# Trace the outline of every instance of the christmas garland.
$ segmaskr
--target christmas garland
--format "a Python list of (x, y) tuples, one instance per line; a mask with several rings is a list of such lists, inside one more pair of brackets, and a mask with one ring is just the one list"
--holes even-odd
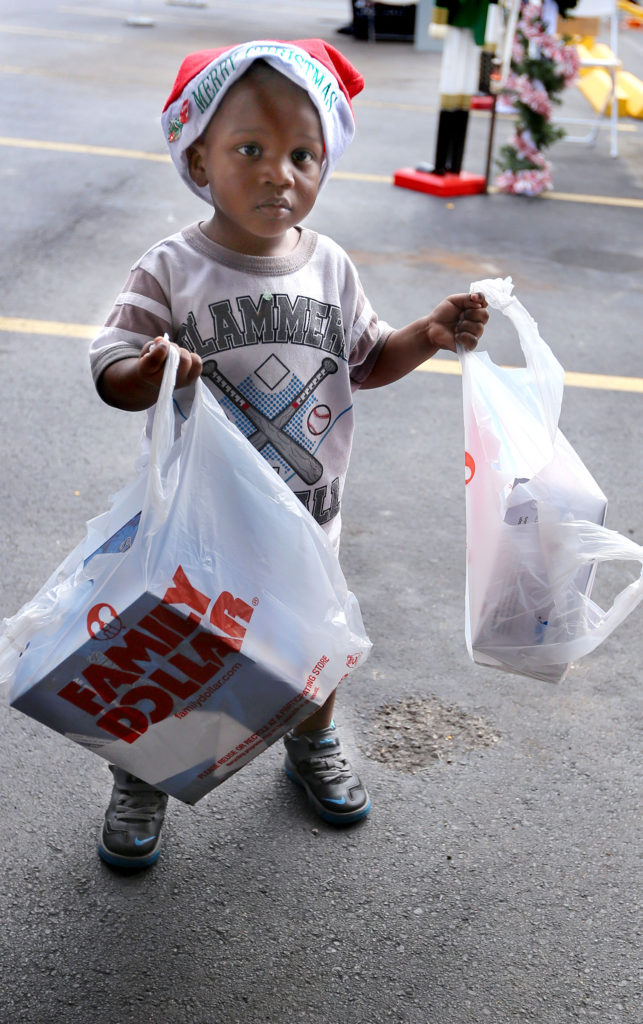
[[(565, 135), (564, 130), (551, 122), (554, 105), (561, 102), (560, 93), (575, 79), (579, 64), (576, 47), (554, 38), (547, 30), (541, 6), (528, 0), (522, 4), (512, 51), (511, 68), (503, 91), (518, 114), (513, 137), (500, 149), (500, 157), (497, 162), (501, 171), (496, 181), (497, 188), (504, 192), (534, 196), (553, 187), (550, 163), (542, 152)], [(567, 10), (575, 5), (575, 1), (564, 4)], [(563, 3), (557, 4), (564, 16)]]

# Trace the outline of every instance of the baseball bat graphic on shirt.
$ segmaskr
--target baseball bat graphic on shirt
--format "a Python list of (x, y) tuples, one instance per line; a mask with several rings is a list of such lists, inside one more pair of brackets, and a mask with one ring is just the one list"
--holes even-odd
[[(310, 379), (302, 389), (288, 404), (284, 409), (271, 419), (272, 424), (282, 429), (292, 418), (299, 408), (303, 406), (310, 396), (323, 380), (329, 375), (337, 372), (337, 364), (331, 359), (327, 357), (323, 360), (320, 368)], [(259, 430), (247, 438), (256, 448), (261, 449), (267, 441)]]
[(203, 365), (202, 375), (208, 377), (219, 389), (244, 415), (256, 428), (253, 444), (259, 449), (268, 442), (307, 485), (311, 486), (319, 480), (323, 472), (323, 467), (315, 457), (246, 399), (224, 375), (220, 373), (215, 360), (206, 360)]

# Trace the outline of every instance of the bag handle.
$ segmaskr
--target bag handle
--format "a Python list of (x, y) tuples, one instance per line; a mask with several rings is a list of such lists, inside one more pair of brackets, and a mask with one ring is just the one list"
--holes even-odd
[(554, 588), (563, 591), (580, 567), (608, 561), (641, 562), (641, 574), (617, 594), (609, 610), (605, 611), (586, 597), (586, 633), (564, 644), (558, 645), (556, 655), (561, 657), (561, 661), (574, 661), (592, 652), (630, 615), (643, 599), (643, 547), (615, 531), (588, 521), (549, 524), (545, 521), (539, 525), (541, 536), (549, 549), (550, 563), (556, 566), (555, 577), (552, 581)]
[[(97, 562), (91, 561), (92, 570), (85, 576), (83, 566), (84, 542), (71, 553), (55, 575), (59, 576), (64, 567), (68, 567), (69, 575), (60, 580), (52, 576), (34, 598), (20, 609), (12, 618), (0, 623), (0, 685), (14, 678), (19, 659), (36, 633), (54, 634), (69, 613), (69, 608), (80, 586), (93, 587), (91, 578)], [(149, 465), (142, 511), (142, 518), (152, 512), (151, 533), (165, 521), (178, 481), (178, 459), (167, 467), (167, 461), (174, 444), (174, 427), (173, 394), (179, 362), (179, 356), (174, 346), (170, 345), (156, 407), (153, 425)], [(142, 522), (138, 534), (143, 533)], [(18, 694), (14, 691), (12, 701)]]
[(175, 441), (175, 421), (173, 405), (173, 395), (179, 363), (179, 354), (170, 342), (167, 333), (163, 339), (168, 342), (169, 347), (153, 420), (147, 492), (144, 504), (144, 509), (151, 506), (161, 521), (165, 520), (176, 485), (175, 475), (164, 474), (164, 466)]
[[(490, 307), (501, 312), (511, 320), (517, 332), (528, 370), (538, 391), (545, 426), (553, 443), (556, 436), (561, 409), (564, 385), (564, 370), (545, 341), (540, 336), (537, 323), (516, 297), (512, 295), (513, 283), (511, 277), (488, 279), (471, 283), (470, 292), (481, 292), (485, 297)], [(461, 360), (471, 353), (458, 350), (458, 354)]]

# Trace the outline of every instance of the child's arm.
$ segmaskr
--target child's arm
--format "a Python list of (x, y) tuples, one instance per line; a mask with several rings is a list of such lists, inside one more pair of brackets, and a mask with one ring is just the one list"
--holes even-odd
[[(108, 404), (121, 409), (131, 411), (146, 410), (156, 403), (163, 375), (164, 366), (169, 349), (168, 342), (161, 337), (157, 337), (144, 345), (139, 356), (126, 358), (113, 363), (106, 368), (98, 380), (97, 389), (102, 399)], [(202, 362), (198, 355), (174, 344), (179, 354), (179, 363), (175, 388), (181, 388), (193, 384), (201, 374)]]
[(461, 344), (467, 349), (475, 348), (488, 320), (487, 302), (482, 294), (478, 293), (449, 295), (428, 315), (392, 333), (386, 341), (370, 374), (360, 386), (367, 389), (388, 385), (406, 375), (441, 349), (456, 351), (456, 345)]

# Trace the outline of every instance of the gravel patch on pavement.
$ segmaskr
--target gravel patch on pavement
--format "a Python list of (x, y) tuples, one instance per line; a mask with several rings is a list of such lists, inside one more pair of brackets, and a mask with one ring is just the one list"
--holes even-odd
[(436, 697), (409, 696), (393, 704), (385, 704), (379, 708), (372, 720), (367, 741), (364, 745), (364, 755), (403, 771), (411, 773), (425, 770), (439, 763), (451, 764), (465, 753), (496, 745), (500, 739), (500, 733), (484, 718), (452, 704), (444, 704)]

